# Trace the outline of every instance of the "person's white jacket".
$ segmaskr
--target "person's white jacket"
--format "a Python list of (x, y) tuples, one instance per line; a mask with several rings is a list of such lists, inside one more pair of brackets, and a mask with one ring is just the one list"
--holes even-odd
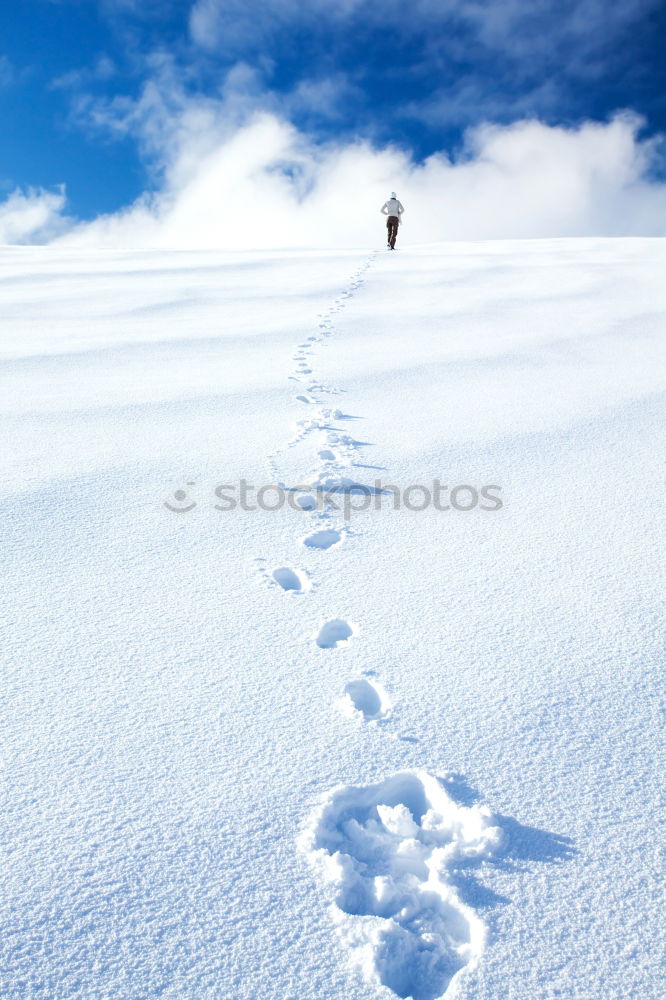
[(398, 218), (399, 224), (401, 221), (401, 216), (404, 211), (404, 208), (399, 200), (395, 197), (392, 197), (385, 202), (380, 211), (387, 216), (394, 216)]

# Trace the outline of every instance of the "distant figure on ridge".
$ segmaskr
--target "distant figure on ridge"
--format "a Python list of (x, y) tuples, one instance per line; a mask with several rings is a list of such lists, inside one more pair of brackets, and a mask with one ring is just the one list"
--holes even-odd
[(398, 199), (395, 192), (391, 192), (391, 197), (384, 204), (381, 209), (382, 214), (388, 216), (386, 224), (387, 227), (388, 239), (387, 247), (394, 250), (399, 226), (404, 208)]

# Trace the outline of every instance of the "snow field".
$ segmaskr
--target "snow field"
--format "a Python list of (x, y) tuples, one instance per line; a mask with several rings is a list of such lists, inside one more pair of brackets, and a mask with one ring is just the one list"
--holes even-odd
[[(5, 358), (8, 473), (4, 500), (10, 592), (5, 637), (9, 793), (5, 812), (4, 995), (38, 997), (407, 997), (619, 999), (658, 996), (658, 901), (650, 880), (656, 863), (659, 559), (650, 513), (659, 497), (652, 454), (660, 429), (658, 348), (666, 306), (658, 281), (661, 240), (562, 240), (413, 248), (397, 254), (104, 254), (7, 249)], [(325, 491), (354, 505), (378, 475), (392, 483), (501, 483), (505, 507), (499, 512), (394, 511), (390, 503), (345, 517)], [(281, 484), (298, 502), (273, 513), (216, 511), (214, 485), (241, 479)]]

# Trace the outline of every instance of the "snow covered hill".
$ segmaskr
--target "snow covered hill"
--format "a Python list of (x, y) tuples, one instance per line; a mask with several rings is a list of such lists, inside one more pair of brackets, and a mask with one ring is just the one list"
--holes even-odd
[(3, 416), (3, 742), (5, 777), (0, 993), (5, 1000), (389, 1000), (396, 996), (418, 1000), (656, 1000), (660, 993), (657, 845), (664, 820), (658, 798), (661, 564), (655, 515), (663, 491), (656, 462), (663, 423), (666, 240), (564, 239), (422, 246), (397, 252), (129, 252), (17, 247), (1, 249)]

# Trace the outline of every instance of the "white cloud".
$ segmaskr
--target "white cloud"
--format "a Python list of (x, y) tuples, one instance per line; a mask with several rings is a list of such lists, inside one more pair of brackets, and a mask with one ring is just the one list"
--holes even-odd
[(65, 191), (61, 188), (56, 192), (49, 192), (42, 189), (29, 189), (26, 193), (16, 189), (0, 206), (0, 244), (26, 244), (47, 242), (72, 224), (62, 214), (65, 203)]
[(105, 103), (87, 98), (78, 111), (98, 127), (135, 139), (153, 170), (153, 189), (119, 212), (76, 225), (63, 217), (64, 193), (16, 192), (0, 207), (0, 233), (5, 242), (57, 242), (62, 244), (119, 247), (331, 247), (381, 245), (384, 230), (379, 208), (391, 190), (397, 190), (407, 209), (401, 244), (444, 240), (580, 235), (666, 235), (666, 184), (650, 179), (657, 159), (657, 140), (640, 139), (641, 119), (626, 112), (607, 123), (586, 123), (575, 128), (553, 127), (528, 118), (507, 126), (486, 124), (468, 132), (461, 155), (452, 161), (444, 152), (417, 164), (405, 150), (346, 140), (319, 144), (292, 125), (261, 88), (261, 80), (252, 69), (241, 63), (230, 72), (217, 98), (187, 96), (168, 57), (155, 56), (152, 76), (138, 100), (118, 97)]
[(291, 44), (294, 26), (310, 28), (310, 45), (314, 31), (318, 36), (317, 44), (325, 50), (334, 32), (343, 35), (360, 27), (369, 32), (394, 32), (399, 40), (419, 33), (433, 44), (422, 48), (420, 58), (436, 63), (457, 49), (460, 31), (468, 32), (461, 44), (468, 46), (473, 39), (474, 45), (520, 62), (526, 68), (543, 67), (544, 61), (567, 62), (582, 73), (597, 72), (591, 54), (602, 52), (606, 60), (613, 57), (613, 47), (630, 38), (633, 28), (660, 5), (661, 0), (568, 0), (556, 5), (550, 0), (434, 0), (413, 0), (407, 10), (403, 0), (313, 0), (264, 0), (259, 4), (241, 0), (195, 0), (189, 17), (190, 35), (195, 44), (218, 55), (246, 57), (249, 52), (279, 51)]
[(507, 126), (487, 124), (468, 132), (462, 155), (454, 162), (441, 153), (417, 165), (406, 152), (393, 148), (376, 149), (366, 142), (318, 145), (273, 111), (263, 111), (247, 118), (230, 88), (221, 100), (187, 98), (178, 90), (165, 96), (153, 83), (136, 105), (106, 108), (116, 127), (139, 134), (159, 166), (160, 188), (122, 211), (75, 227), (60, 237), (59, 243), (107, 246), (211, 247), (346, 246), (377, 244), (383, 238), (379, 207), (391, 189), (397, 190), (407, 209), (400, 241), (413, 243), (453, 239), (581, 235), (666, 235), (666, 185), (648, 179), (657, 155), (655, 141), (639, 139), (640, 120), (627, 112), (606, 123), (586, 123), (576, 128), (552, 127), (530, 119)]
[(53, 79), (50, 86), (55, 89), (70, 89), (79, 88), (97, 81), (109, 81), (117, 72), (114, 62), (106, 55), (102, 53), (98, 56), (91, 66), (80, 69), (73, 69)]
[[(334, 4), (327, 0), (309, 0), (308, 4), (300, 0), (262, 0), (261, 4), (250, 3), (246, 0), (196, 0), (191, 10), (189, 19), (190, 33), (194, 42), (205, 49), (235, 53), (243, 52), (249, 48), (258, 51), (270, 50), (274, 41), (290, 36), (294, 23), (302, 27), (306, 23), (344, 24), (357, 9), (364, 9), (369, 17), (376, 5), (373, 0), (338, 0)], [(386, 0), (381, 12), (395, 14), (396, 6), (401, 0)]]
[(433, 89), (429, 96), (418, 100), (405, 101), (399, 108), (399, 117), (423, 123), (431, 129), (453, 127), (460, 127), (471, 121), (500, 121), (528, 119), (535, 116), (535, 108), (541, 109), (542, 114), (551, 115), (556, 114), (560, 101), (559, 85), (551, 77), (544, 77), (537, 85), (520, 90), (509, 96), (504, 93), (488, 93), (487, 85), (473, 75), (461, 75), (453, 85)]

